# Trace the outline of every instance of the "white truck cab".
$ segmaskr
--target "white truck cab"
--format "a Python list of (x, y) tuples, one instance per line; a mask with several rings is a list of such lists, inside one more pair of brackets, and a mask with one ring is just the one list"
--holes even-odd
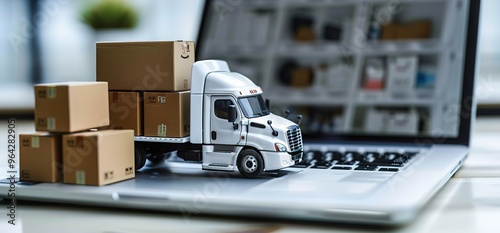
[(301, 132), (298, 125), (289, 120), (271, 113), (262, 96), (262, 89), (246, 77), (238, 73), (231, 72), (226, 62), (218, 60), (208, 60), (197, 62), (193, 64), (191, 81), (190, 130), (189, 146), (179, 150), (178, 155), (185, 160), (192, 161), (200, 161), (204, 170), (232, 171), (238, 170), (244, 177), (251, 178), (259, 176), (263, 171), (277, 170), (291, 166), (302, 159), (303, 149)]

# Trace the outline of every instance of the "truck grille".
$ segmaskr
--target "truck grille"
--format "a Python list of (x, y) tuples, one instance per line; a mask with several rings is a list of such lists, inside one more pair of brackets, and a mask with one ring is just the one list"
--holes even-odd
[(297, 126), (292, 126), (288, 128), (287, 135), (288, 141), (290, 148), (291, 152), (300, 151), (304, 150), (303, 149), (303, 145), (301, 131), (299, 127)]

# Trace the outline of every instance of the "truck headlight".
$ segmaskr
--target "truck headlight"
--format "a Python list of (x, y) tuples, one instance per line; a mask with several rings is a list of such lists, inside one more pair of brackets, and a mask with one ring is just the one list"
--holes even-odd
[(276, 143), (274, 144), (275, 146), (275, 150), (278, 152), (286, 152), (287, 150), (286, 146), (280, 143)]

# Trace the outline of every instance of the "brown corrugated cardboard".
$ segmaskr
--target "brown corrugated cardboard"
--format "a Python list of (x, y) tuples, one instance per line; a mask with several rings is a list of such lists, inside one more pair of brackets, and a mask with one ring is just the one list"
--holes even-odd
[(40, 84), (35, 85), (35, 125), (37, 131), (62, 132), (75, 132), (109, 125), (108, 87), (106, 82), (69, 82), (65, 83)]
[(392, 40), (397, 39), (397, 35), (399, 26), (395, 23), (393, 21), (382, 27), (382, 34), (381, 39), (384, 40)]
[(432, 22), (429, 20), (418, 20), (405, 24), (399, 24), (392, 22), (388, 24), (383, 26), (382, 31), (382, 40), (389, 40), (412, 39), (423, 39), (431, 37)]
[(307, 87), (311, 85), (313, 81), (311, 80), (313, 79), (312, 74), (312, 70), (309, 68), (296, 68), (292, 70), (291, 82), (291, 86), (294, 87)]
[(134, 135), (139, 136), (143, 134), (142, 123), (142, 93), (138, 92), (121, 92), (109, 91), (109, 104), (110, 124), (109, 128), (114, 129), (130, 129), (134, 130)]
[(401, 26), (398, 30), (397, 35), (398, 39), (423, 39), (428, 38), (431, 36), (431, 32), (432, 22), (429, 20), (421, 20), (417, 21), (414, 21), (408, 24), (409, 25)]
[(20, 180), (23, 181), (46, 182), (57, 182), (62, 181), (62, 170), (61, 135), (45, 133), (35, 133), (31, 134), (23, 134), (19, 135), (20, 143)]
[(173, 92), (169, 93), (165, 92), (144, 92), (144, 136), (169, 137), (184, 137), (189, 135), (190, 129), (190, 91), (186, 91), (182, 92)]
[(295, 41), (302, 42), (309, 42), (314, 41), (316, 40), (316, 36), (314, 30), (314, 28), (310, 26), (302, 26), (298, 28), (296, 33), (295, 36)]
[(134, 158), (134, 139), (132, 130), (102, 130), (104, 131), (87, 132), (71, 134), (63, 136), (63, 171), (64, 183), (86, 185), (95, 185), (97, 186), (109, 184), (135, 177)]
[(181, 91), (190, 89), (191, 71), (192, 66), (195, 60), (194, 56), (194, 42), (190, 41), (155, 41), (151, 42), (102, 42), (96, 44), (97, 53), (96, 56), (97, 62), (96, 69), (97, 81), (107, 81), (109, 84), (109, 90), (118, 91)]

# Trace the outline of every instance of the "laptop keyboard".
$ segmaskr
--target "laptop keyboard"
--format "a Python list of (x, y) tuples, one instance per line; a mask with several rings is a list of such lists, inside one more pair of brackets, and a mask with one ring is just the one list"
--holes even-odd
[(386, 152), (382, 153), (376, 152), (369, 152), (369, 151), (361, 153), (357, 151), (346, 151), (342, 152), (338, 151), (327, 151), (312, 150), (308, 151), (305, 151), (301, 162), (292, 167), (299, 168), (328, 169), (339, 170), (375, 171), (388, 172), (396, 172), (400, 171), (411, 163), (419, 153), (414, 151), (398, 152)]

